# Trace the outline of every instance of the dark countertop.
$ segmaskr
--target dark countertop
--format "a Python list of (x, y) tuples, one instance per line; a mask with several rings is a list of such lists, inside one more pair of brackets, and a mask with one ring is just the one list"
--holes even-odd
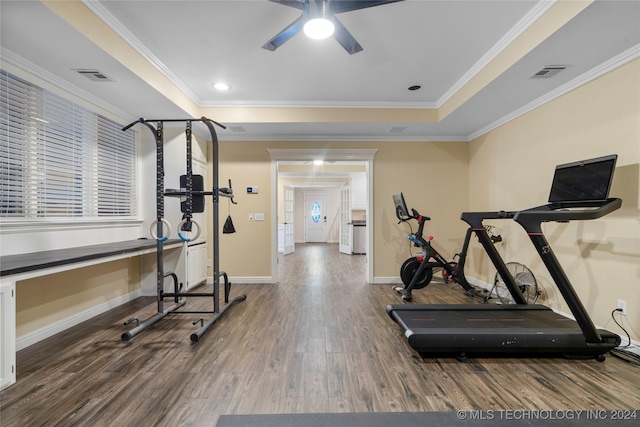
[[(139, 239), (135, 240), (62, 249), (4, 256), (0, 257), (0, 276), (5, 276), (49, 268), (57, 266), (128, 253), (148, 249), (156, 248), (157, 242), (152, 239)], [(181, 242), (181, 240), (175, 239), (164, 242), (165, 245)]]

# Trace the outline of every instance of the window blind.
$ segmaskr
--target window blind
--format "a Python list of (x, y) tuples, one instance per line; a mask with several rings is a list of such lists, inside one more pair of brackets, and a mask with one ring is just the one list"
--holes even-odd
[(136, 137), (133, 131), (122, 132), (120, 124), (0, 69), (0, 99), (2, 103), (0, 122), (0, 218), (28, 219), (49, 218), (112, 218), (133, 217), (137, 216), (137, 178)]

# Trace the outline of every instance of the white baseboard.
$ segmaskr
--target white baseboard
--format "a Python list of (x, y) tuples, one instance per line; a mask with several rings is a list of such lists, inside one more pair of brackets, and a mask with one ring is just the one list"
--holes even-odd
[[(388, 284), (393, 285), (402, 284), (400, 277), (374, 277), (372, 284)], [(467, 277), (467, 281), (472, 285), (488, 290), (491, 289), (491, 285), (487, 283), (472, 277)]]
[(139, 289), (128, 294), (116, 298), (56, 322), (39, 329), (17, 337), (16, 342), (16, 351), (21, 350), (74, 326), (121, 305), (142, 296), (142, 292)]
[(468, 282), (473, 286), (475, 286), (483, 289), (489, 291), (491, 290), (493, 285), (491, 284), (475, 278), (473, 277), (466, 277)]
[(627, 348), (627, 346), (629, 342), (626, 337), (621, 337), (621, 343), (619, 347), (616, 349), (629, 352), (634, 354), (640, 356), (640, 342), (633, 340), (630, 341), (630, 344)]
[(400, 277), (374, 277), (373, 280), (374, 281), (370, 284), (381, 284), (385, 285), (386, 284), (393, 285), (402, 284)]
[[(324, 243), (331, 244), (338, 244), (339, 242), (339, 240), (328, 240)], [(303, 240), (295, 240), (294, 243), (297, 244), (305, 244), (308, 243)], [(309, 243), (312, 244), (314, 243)]]
[[(623, 334), (616, 332), (621, 338), (621, 343), (618, 349), (625, 350), (640, 356), (640, 342), (636, 341), (632, 339), (629, 341), (626, 336), (623, 336)], [(570, 319), (575, 320), (575, 317), (570, 313), (566, 313), (556, 309), (552, 308), (553, 311), (557, 314)], [(606, 330), (608, 328), (597, 325), (593, 325), (598, 329), (602, 329)]]

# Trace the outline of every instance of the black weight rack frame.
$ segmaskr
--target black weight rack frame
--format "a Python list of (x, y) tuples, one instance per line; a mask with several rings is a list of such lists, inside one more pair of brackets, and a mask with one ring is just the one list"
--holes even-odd
[[(212, 314), (207, 320), (199, 319), (192, 324), (200, 323), (200, 328), (189, 337), (193, 343), (198, 342), (200, 338), (220, 317), (229, 307), (238, 302), (246, 300), (245, 294), (229, 299), (231, 284), (226, 273), (220, 270), (219, 263), (219, 197), (228, 197), (234, 205), (231, 179), (227, 188), (219, 188), (218, 165), (218, 140), (214, 125), (225, 126), (205, 117), (198, 119), (141, 119), (126, 126), (121, 130), (125, 131), (139, 123), (148, 127), (154, 135), (156, 146), (156, 192), (157, 280), (157, 313), (143, 322), (136, 318), (128, 320), (124, 325), (135, 322), (137, 326), (121, 335), (122, 341), (127, 341), (170, 314)], [(213, 203), (213, 292), (181, 292), (182, 288), (175, 273), (165, 273), (164, 266), (163, 246), (166, 240), (163, 229), (164, 215), (164, 197), (185, 197), (186, 201), (185, 219), (190, 223), (194, 197), (204, 198), (211, 195)], [(187, 157), (187, 165), (186, 184), (184, 190), (164, 190), (164, 124), (168, 122), (182, 122), (186, 123)], [(192, 133), (192, 122), (201, 122), (207, 126), (211, 136), (213, 154), (212, 191), (193, 190), (191, 137)], [(213, 311), (195, 311), (177, 310), (185, 305), (187, 297), (209, 297), (213, 299)], [(166, 277), (172, 277), (174, 285), (174, 292), (164, 292), (164, 282)], [(220, 306), (220, 277), (224, 278), (224, 305)], [(173, 304), (164, 308), (164, 298), (174, 298)]]

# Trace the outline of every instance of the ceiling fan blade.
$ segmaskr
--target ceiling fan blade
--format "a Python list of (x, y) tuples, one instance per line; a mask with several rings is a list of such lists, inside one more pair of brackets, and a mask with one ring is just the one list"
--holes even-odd
[(363, 50), (362, 46), (355, 39), (338, 19), (335, 15), (333, 21), (335, 26), (334, 37), (343, 48), (351, 55), (352, 55)]
[(304, 21), (303, 16), (301, 16), (287, 27), (262, 46), (262, 48), (267, 50), (274, 51), (283, 44), (290, 39), (296, 34), (303, 29), (303, 25)]
[(303, 10), (304, 6), (303, 1), (299, 0), (269, 0), (269, 1), (280, 4), (296, 8), (302, 10)]
[(350, 0), (332, 0), (332, 10), (336, 13), (341, 13), (356, 10), (368, 8), (401, 1), (405, 0)]

